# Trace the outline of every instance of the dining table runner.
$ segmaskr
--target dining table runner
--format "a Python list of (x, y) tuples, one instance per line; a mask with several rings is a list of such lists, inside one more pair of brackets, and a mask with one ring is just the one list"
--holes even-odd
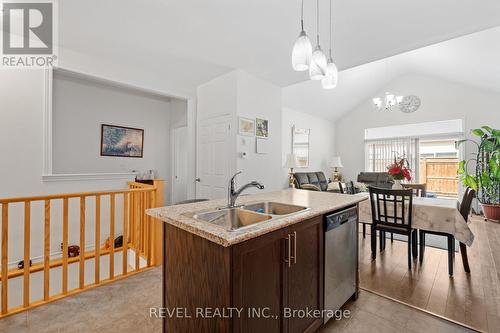
[[(412, 228), (447, 233), (453, 235), (456, 240), (469, 246), (473, 244), (474, 235), (458, 209), (458, 201), (455, 199), (431, 198), (413, 197), (412, 220)], [(359, 203), (359, 221), (363, 223), (372, 223), (372, 217), (371, 206), (368, 193), (359, 193), (355, 195), (364, 195), (369, 200), (365, 200)], [(390, 206), (388, 200), (388, 211)]]

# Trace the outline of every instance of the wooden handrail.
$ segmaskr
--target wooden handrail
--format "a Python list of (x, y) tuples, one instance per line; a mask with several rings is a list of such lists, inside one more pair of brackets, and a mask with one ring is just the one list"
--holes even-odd
[[(152, 266), (161, 264), (162, 241), (161, 222), (146, 215), (146, 210), (163, 204), (164, 196), (164, 185), (162, 180), (155, 180), (153, 185), (144, 184), (137, 182), (128, 182), (128, 189), (105, 191), (56, 194), (0, 199), (1, 211), (1, 237), (2, 241), (0, 257), (1, 266), (0, 273), (1, 288), (0, 311), (0, 318), (36, 306), (82, 291), (100, 284), (109, 282), (146, 269)], [(43, 203), (43, 254), (41, 262), (31, 264), (30, 254), (31, 244), (31, 228), (35, 221), (32, 211), (34, 201)], [(9, 223), (24, 227), (24, 240), (13, 244), (20, 244), (23, 252), (24, 267), (8, 269), (9, 255)], [(70, 213), (69, 209), (70, 199), (79, 199), (78, 241), (80, 250), (80, 255), (69, 257), (69, 239), (76, 239), (70, 236)], [(9, 279), (23, 276), (21, 306), (9, 307)], [(91, 197), (95, 199), (95, 231), (95, 245), (93, 250), (86, 251), (86, 231), (90, 224), (92, 215), (87, 212)], [(62, 225), (62, 252), (59, 257), (51, 258), (53, 227)], [(30, 289), (33, 290), (32, 273), (42, 272), (43, 297), (39, 300), (30, 301)], [(62, 267), (61, 292), (55, 295), (51, 295), (50, 271), (57, 267)], [(9, 209), (19, 204), (23, 204), (24, 222), (19, 224), (14, 221), (9, 221)], [(78, 263), (78, 288), (69, 290), (69, 265)], [(94, 282), (90, 283), (85, 281), (86, 260), (94, 259)], [(108, 278), (101, 278), (101, 259), (104, 255), (109, 257)], [(107, 245), (102, 246), (101, 229), (103, 222), (109, 222)], [(62, 221), (57, 221), (56, 209), (51, 204), (57, 200), (62, 200)], [(115, 247), (116, 230), (121, 226), (123, 241), (121, 246)], [(115, 272), (115, 257), (116, 253), (122, 253), (122, 269)], [(102, 207), (109, 212), (109, 220), (103, 221), (101, 214)], [(135, 259), (133, 265), (129, 263), (129, 251), (134, 252)], [(109, 197), (109, 205), (101, 205), (103, 197)], [(123, 212), (122, 218), (118, 222), (116, 212)], [(124, 207), (121, 211), (117, 207), (121, 202)]]
[(105, 195), (129, 193), (134, 192), (141, 192), (150, 191), (152, 192), (156, 190), (156, 186), (148, 186), (150, 187), (137, 188), (133, 188), (129, 189), (108, 191), (89, 192), (69, 193), (61, 194), (43, 195), (23, 197), (6, 198), (0, 199), (0, 204), (16, 203), (28, 201), (36, 201), (53, 200), (69, 198), (89, 197), (98, 195), (105, 196)]

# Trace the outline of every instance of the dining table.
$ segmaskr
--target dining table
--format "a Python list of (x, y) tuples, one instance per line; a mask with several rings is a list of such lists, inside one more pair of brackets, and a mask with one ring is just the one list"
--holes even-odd
[[(474, 240), (474, 236), (467, 222), (461, 214), (459, 210), (459, 204), (458, 200), (450, 198), (437, 198), (417, 197), (413, 197), (412, 214), (412, 228), (445, 233), (453, 235), (460, 245), (460, 250), (465, 271), (470, 272), (467, 256), (467, 246), (471, 246)], [(371, 205), (368, 192), (362, 192), (355, 195), (366, 196), (368, 200), (364, 200), (358, 204), (359, 209), (358, 214), (360, 223), (372, 224), (372, 218)]]

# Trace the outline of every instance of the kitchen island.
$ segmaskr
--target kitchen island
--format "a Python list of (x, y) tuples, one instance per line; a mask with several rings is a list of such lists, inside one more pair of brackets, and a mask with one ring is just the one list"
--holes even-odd
[[(314, 332), (323, 324), (322, 312), (324, 308), (324, 220), (326, 215), (355, 205), (366, 198), (339, 194), (290, 189), (282, 191), (243, 196), (236, 203), (251, 208), (254, 212), (243, 209), (234, 211), (238, 219), (245, 225), (233, 231), (214, 223), (218, 217), (215, 212), (226, 205), (226, 200), (215, 200), (148, 210), (148, 214), (165, 222), (164, 227), (164, 265), (163, 312), (165, 332)], [(259, 206), (251, 203), (272, 203), (275, 205)], [(216, 217), (202, 219), (210, 214)], [(352, 240), (357, 243), (357, 236)]]

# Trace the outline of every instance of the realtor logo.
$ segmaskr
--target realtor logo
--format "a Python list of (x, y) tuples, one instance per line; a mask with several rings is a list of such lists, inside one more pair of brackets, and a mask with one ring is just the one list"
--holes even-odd
[(53, 65), (55, 60), (54, 49), (54, 5), (53, 1), (23, 2), (9, 1), (3, 2), (2, 11), (2, 66), (11, 67), (43, 67)]

